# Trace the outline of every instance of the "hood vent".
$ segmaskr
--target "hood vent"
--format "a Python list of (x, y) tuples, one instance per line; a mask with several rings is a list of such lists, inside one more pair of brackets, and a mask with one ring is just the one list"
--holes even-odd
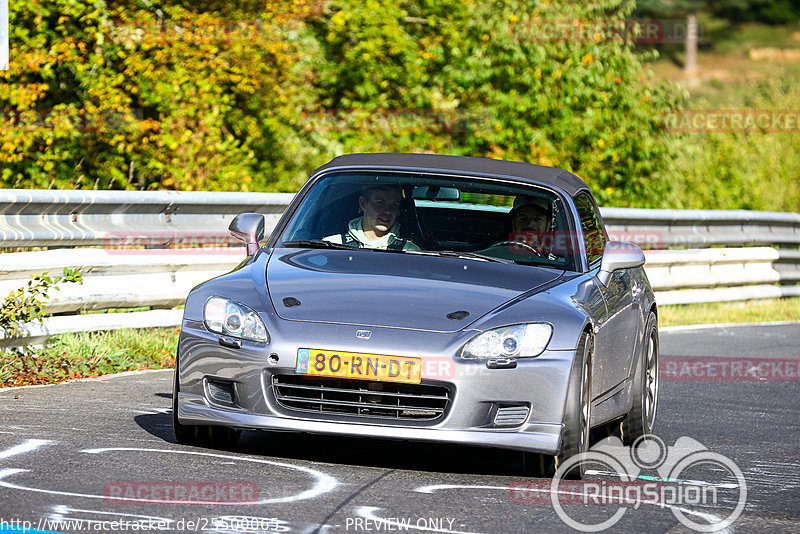
[(297, 299), (293, 297), (287, 297), (282, 299), (283, 304), (288, 308), (296, 307), (301, 305), (301, 302)]

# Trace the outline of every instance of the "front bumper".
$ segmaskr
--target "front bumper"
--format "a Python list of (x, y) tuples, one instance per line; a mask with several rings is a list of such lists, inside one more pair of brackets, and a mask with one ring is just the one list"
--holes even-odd
[[(574, 351), (547, 351), (537, 358), (518, 360), (516, 369), (488, 369), (484, 362), (465, 361), (452, 357), (475, 332), (448, 334), (373, 327), (371, 340), (367, 344), (353, 336), (356, 327), (286, 321), (269, 329), (273, 341), (267, 345), (243, 341), (241, 348), (221, 346), (218, 335), (208, 332), (201, 322), (184, 320), (179, 349), (179, 371), (178, 419), (185, 424), (221, 425), (246, 429), (257, 429), (452, 443), (554, 454), (559, 451), (564, 407)], [(303, 411), (289, 408), (277, 400), (272, 377), (294, 375), (297, 351), (301, 347), (326, 348), (345, 351), (422, 357), (422, 384), (442, 386), (453, 393), (444, 415), (431, 420), (396, 420)], [(512, 426), (497, 423), (495, 416), (499, 406), (527, 407), (527, 416)], [(235, 393), (235, 402), (223, 403), (209, 393), (209, 383), (227, 383)]]

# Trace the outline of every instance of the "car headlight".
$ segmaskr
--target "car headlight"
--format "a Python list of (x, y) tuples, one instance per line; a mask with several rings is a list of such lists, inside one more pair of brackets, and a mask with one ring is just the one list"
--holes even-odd
[(498, 359), (532, 357), (540, 355), (546, 348), (552, 335), (552, 325), (545, 323), (532, 323), (530, 324), (521, 324), (494, 329), (482, 333), (468, 342), (461, 350), (461, 357), (467, 359)]
[(220, 297), (212, 297), (206, 303), (204, 309), (204, 320), (207, 327), (212, 332), (265, 343), (269, 343), (269, 335), (263, 322), (254, 310), (242, 304)]

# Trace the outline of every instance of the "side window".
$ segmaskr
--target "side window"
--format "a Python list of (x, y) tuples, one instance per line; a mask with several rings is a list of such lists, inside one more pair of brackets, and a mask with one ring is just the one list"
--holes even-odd
[(588, 257), (589, 265), (602, 258), (605, 242), (605, 234), (602, 221), (593, 203), (587, 194), (583, 193), (579, 193), (574, 199), (580, 219), (583, 235)]

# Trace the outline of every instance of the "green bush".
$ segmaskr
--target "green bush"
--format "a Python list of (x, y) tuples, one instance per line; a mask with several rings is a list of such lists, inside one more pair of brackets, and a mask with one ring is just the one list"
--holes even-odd
[[(800, 136), (797, 131), (740, 133), (732, 132), (675, 134), (675, 141), (678, 158), (670, 172), (665, 175), (674, 185), (671, 195), (665, 200), (667, 205), (678, 208), (735, 209), (800, 212), (800, 181), (797, 176), (800, 165)], [(775, 80), (749, 84), (743, 88), (740, 110), (777, 110), (797, 114), (800, 97), (800, 87), (791, 80)], [(702, 100), (697, 107), (703, 109), (714, 108)]]
[[(672, 153), (660, 113), (678, 107), (680, 100), (673, 90), (650, 80), (630, 43), (614, 35), (613, 28), (630, 14), (631, 3), (610, 1), (577, 5), (566, 2), (543, 4), (510, 0), (489, 3), (478, 1), (394, 2), (342, 0), (329, 2), (330, 15), (311, 23), (324, 60), (316, 83), (321, 105), (335, 113), (349, 113), (353, 124), (368, 119), (371, 126), (382, 113), (388, 123), (404, 115), (408, 127), (333, 131), (340, 151), (424, 151), (511, 159), (566, 168), (587, 179), (603, 204), (657, 206), (668, 190), (669, 182), (653, 179), (668, 168)], [(574, 22), (596, 30), (590, 33), (568, 32), (564, 39), (551, 39), (542, 28)]]
[[(0, 72), (0, 181), (3, 187), (251, 190), (279, 186), (285, 175), (297, 172), (297, 156), (303, 145), (290, 122), (300, 114), (298, 100), (308, 69), (295, 69), (301, 55), (290, 41), (300, 1), (276, 14), (265, 12), (263, 4), (233, 10), (218, 2), (205, 2), (211, 12), (191, 11), (175, 2), (118, 2), (112, 10), (101, 0), (90, 3), (77, 0), (41, 0), (16, 4), (10, 14), (10, 70)], [(310, 165), (301, 160), (304, 173)]]
[[(3, 163), (0, 180), (5, 187), (64, 187), (296, 191), (313, 168), (340, 153), (381, 150), (431, 152), (503, 158), (563, 167), (587, 179), (603, 204), (657, 206), (669, 192), (669, 182), (656, 179), (671, 165), (671, 148), (660, 113), (680, 105), (672, 90), (649, 79), (632, 44), (606, 30), (630, 16), (631, 2), (606, 0), (585, 4), (528, 1), (432, 0), (301, 0), (232, 4), (215, 1), (81, 2), (77, 0), (40, 0), (16, 5), (11, 14), (11, 70), (0, 74), (0, 103), (7, 111), (0, 133)], [(593, 29), (553, 39), (541, 34), (541, 26), (573, 23)]]
[(126, 329), (114, 331), (71, 333), (55, 336), (43, 347), (0, 351), (0, 387), (56, 383), (71, 379), (97, 376), (134, 370), (170, 368), (174, 366), (179, 328), (151, 328), (147, 329)]
[(66, 283), (73, 283), (82, 281), (82, 276), (76, 269), (64, 268), (62, 276), (50, 277), (46, 272), (38, 275), (33, 275), (26, 285), (10, 292), (5, 298), (0, 308), (0, 328), (8, 338), (22, 333), (20, 329), (22, 323), (40, 320), (48, 315), (42, 310), (51, 290), (60, 290), (59, 284)]

